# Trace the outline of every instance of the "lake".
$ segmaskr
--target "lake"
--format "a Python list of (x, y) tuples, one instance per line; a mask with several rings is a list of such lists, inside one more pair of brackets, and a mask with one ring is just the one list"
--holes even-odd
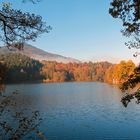
[(122, 96), (121, 91), (115, 87), (104, 83), (92, 82), (82, 82), (78, 83), (74, 82), (73, 83), (61, 83), (37, 84), (39, 83), (33, 84), (21, 84), (7, 85), (6, 92), (11, 92), (17, 90), (20, 94), (18, 98), (20, 103), (19, 108), (24, 108), (38, 109), (44, 119), (43, 123), (40, 125), (40, 129), (44, 132), (48, 140), (140, 140), (140, 105), (135, 104), (135, 102), (129, 103), (127, 108), (124, 107), (120, 101)]

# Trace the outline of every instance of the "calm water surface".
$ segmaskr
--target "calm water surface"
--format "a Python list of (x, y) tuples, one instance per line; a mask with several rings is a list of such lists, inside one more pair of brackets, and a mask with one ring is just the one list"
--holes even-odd
[(45, 121), (41, 124), (40, 128), (46, 135), (48, 140), (109, 140), (140, 140), (140, 105), (138, 105), (133, 102), (130, 103), (127, 108), (124, 108), (120, 101), (122, 94), (118, 89), (114, 87), (107, 84), (101, 83), (96, 83), (69, 83), (37, 84), (27, 84), (7, 85), (6, 92), (11, 92), (17, 90), (21, 93), (18, 99), (22, 108), (26, 107), (40, 110), (42, 117)]

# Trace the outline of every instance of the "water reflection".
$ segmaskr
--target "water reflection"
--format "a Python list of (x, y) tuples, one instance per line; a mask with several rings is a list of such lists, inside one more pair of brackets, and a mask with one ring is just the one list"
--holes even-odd
[(42, 131), (38, 128), (39, 126), (42, 122), (42, 118), (39, 111), (31, 108), (28, 108), (26, 105), (25, 96), (23, 99), (18, 90), (15, 89), (11, 90), (8, 91), (4, 93), (5, 89), (5, 85), (1, 85), (0, 88), (1, 95), (0, 98), (0, 139), (5, 140), (11, 140), (26, 139), (24, 140), (31, 139), (41, 139), (46, 140), (46, 137)]
[(3, 92), (4, 93), (6, 87), (5, 84), (0, 84), (0, 94), (1, 96)]
[(26, 107), (34, 109), (35, 108), (42, 112), (42, 117), (45, 119), (41, 125), (40, 128), (46, 135), (48, 139), (55, 140), (79, 140), (77, 139), (83, 140), (87, 139), (88, 140), (99, 139), (97, 140), (104, 139), (140, 139), (140, 133), (139, 135), (140, 128), (140, 124), (139, 120), (140, 116), (140, 107), (133, 102), (129, 103), (131, 104), (126, 108), (124, 108), (121, 102), (122, 93), (115, 87), (102, 83), (63, 83), (59, 84), (28, 84), (12, 85), (8, 85), (5, 92), (11, 91), (16, 89), (20, 92), (20, 96), (16, 99), (19, 100), (20, 107)]

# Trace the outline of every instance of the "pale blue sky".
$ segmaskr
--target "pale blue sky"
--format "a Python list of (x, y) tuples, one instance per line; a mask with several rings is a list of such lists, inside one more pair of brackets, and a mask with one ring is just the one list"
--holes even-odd
[(122, 26), (120, 21), (111, 17), (108, 12), (111, 0), (43, 0), (39, 3), (35, 5), (30, 3), (23, 4), (18, 0), (11, 0), (13, 3), (13, 7), (19, 8), (26, 11), (33, 12), (37, 14), (40, 14), (46, 22), (54, 28), (49, 34), (42, 35), (34, 42), (29, 43), (46, 51), (59, 54), (70, 57), (76, 58), (82, 60), (89, 60), (98, 61), (102, 60), (115, 61), (122, 59), (132, 59), (137, 62), (139, 58), (133, 58), (133, 51), (131, 51), (124, 45), (125, 39), (120, 32)]

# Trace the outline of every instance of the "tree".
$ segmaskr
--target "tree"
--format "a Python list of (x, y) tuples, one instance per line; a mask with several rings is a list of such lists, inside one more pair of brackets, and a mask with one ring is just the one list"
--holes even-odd
[(40, 71), (42, 67), (42, 64), (38, 61), (21, 54), (9, 54), (7, 55), (0, 55), (0, 62), (3, 64), (0, 64), (0, 81), (4, 81), (9, 83), (10, 82), (21, 82), (37, 81), (42, 79), (42, 76), (40, 75)]
[[(35, 41), (36, 38), (42, 33), (48, 33), (51, 29), (51, 27), (46, 25), (46, 23), (42, 21), (42, 17), (39, 15), (32, 14), (28, 12), (23, 12), (20, 10), (18, 10), (11, 8), (11, 4), (9, 3), (3, 3), (0, 10), (0, 40), (4, 42), (4, 43), (8, 48), (11, 47), (15, 47), (19, 49), (22, 49), (25, 41), (29, 41), (30, 40)], [(27, 0), (32, 2), (34, 3), (39, 1), (37, 0)], [(21, 1), (24, 2), (26, 2), (26, 0)]]
[(126, 93), (122, 98), (121, 101), (126, 108), (128, 104), (132, 99), (136, 99), (136, 103), (139, 104), (140, 102), (140, 87), (139, 89), (140, 85), (139, 86), (140, 78), (140, 66), (138, 66), (138, 68), (137, 66), (129, 76), (128, 74), (127, 80), (123, 83), (121, 84), (120, 89), (123, 91), (129, 90), (128, 91), (136, 87), (136, 90), (130, 93)]
[[(131, 40), (124, 44), (129, 47), (127, 48), (132, 49), (130, 48), (140, 49), (140, 0), (113, 0), (111, 3), (111, 8), (110, 6), (109, 12), (113, 18), (117, 18), (121, 19), (123, 24), (123, 28), (121, 31), (125, 37), (131, 38)], [(126, 90), (130, 88), (134, 88), (140, 81), (140, 69), (139, 65), (136, 69), (135, 67), (134, 73), (129, 76), (127, 81), (126, 81), (122, 84), (121, 89)], [(132, 94), (126, 94), (121, 100), (124, 106), (127, 107), (127, 105), (131, 100), (132, 99), (136, 98), (137, 99), (137, 103), (140, 103), (140, 90), (138, 89)], [(140, 54), (139, 52), (136, 52), (134, 55), (135, 57)]]
[[(50, 31), (51, 27), (46, 25), (46, 23), (42, 21), (42, 17), (39, 15), (32, 14), (28, 12), (25, 13), (20, 10), (18, 10), (11, 8), (11, 4), (10, 3), (6, 3), (4, 2), (0, 8), (0, 41), (1, 41), (5, 43), (3, 44), (9, 48), (11, 47), (15, 47), (19, 49), (23, 49), (24, 43), (26, 41), (32, 40), (33, 41), (42, 33), (47, 33)], [(29, 109), (23, 110), (15, 109), (18, 108), (16, 97), (17, 97), (17, 92), (13, 92), (13, 94), (11, 95), (3, 95), (1, 90), (3, 90), (4, 85), (0, 86), (0, 137), (1, 139), (14, 140), (18, 140), (23, 138), (28, 139), (36, 139), (32, 137), (35, 135), (31, 135), (31, 138), (27, 137), (34, 132), (36, 133), (39, 138), (44, 140), (47, 138), (43, 135), (44, 134), (37, 129), (37, 128), (41, 122), (39, 111), (33, 111)], [(2, 83), (5, 78), (5, 73), (7, 68), (4, 66), (2, 60), (0, 63), (0, 84)], [(22, 2), (31, 1), (29, 2), (35, 3), (39, 1), (40, 0), (22, 0)]]
[(122, 84), (128, 80), (128, 77), (134, 73), (134, 69), (136, 68), (134, 63), (130, 60), (126, 62), (124, 61), (122, 61), (118, 64), (114, 65), (110, 67), (107, 70), (105, 74), (105, 81), (112, 84), (116, 84), (118, 85)]
[[(4, 140), (17, 140), (25, 138), (26, 139), (36, 139), (37, 136), (39, 138), (37, 139), (46, 140), (46, 138), (44, 134), (38, 129), (38, 127), (42, 121), (42, 119), (40, 116), (40, 115), (39, 111), (32, 111), (31, 113), (30, 109), (25, 109), (24, 107), (24, 112), (20, 107), (20, 111), (18, 108), (18, 104), (17, 100), (18, 96), (17, 90), (10, 95), (1, 94), (0, 97), (0, 134), (0, 138)], [(1, 93), (3, 89), (4, 91), (4, 87), (0, 85), (0, 91)]]
[(120, 89), (124, 91), (130, 89), (131, 89), (137, 86), (138, 86), (138, 84), (140, 81), (140, 67), (136, 67), (131, 75), (129, 75), (127, 81), (126, 81), (122, 84), (120, 88), (122, 88)]
[[(109, 12), (113, 18), (118, 18), (122, 20), (123, 28), (121, 31), (122, 32), (124, 36), (131, 38), (131, 40), (126, 43), (126, 47), (127, 45), (129, 49), (134, 48), (139, 49), (140, 47), (140, 37), (139, 39), (140, 35), (140, 0), (113, 0), (113, 2), (111, 2), (111, 8), (110, 6)], [(140, 53), (137, 52), (133, 55), (136, 56)]]
[(7, 70), (6, 66), (1, 62), (0, 63), (0, 84), (3, 83), (6, 78), (6, 74)]

